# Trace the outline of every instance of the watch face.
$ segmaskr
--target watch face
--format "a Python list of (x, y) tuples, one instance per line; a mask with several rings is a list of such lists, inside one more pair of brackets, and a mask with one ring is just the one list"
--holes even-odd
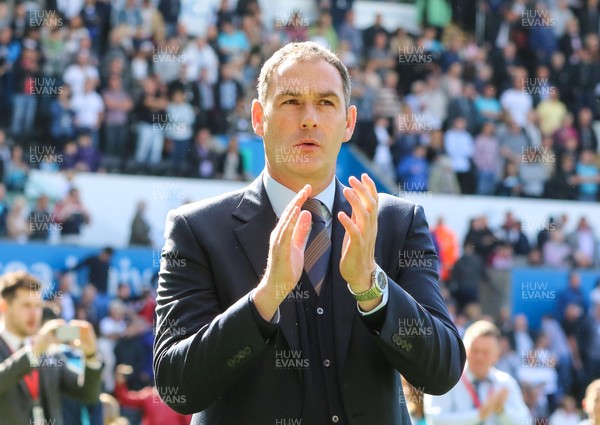
[(377, 273), (377, 277), (376, 281), (378, 288), (382, 291), (386, 288), (387, 284), (387, 275), (381, 270)]

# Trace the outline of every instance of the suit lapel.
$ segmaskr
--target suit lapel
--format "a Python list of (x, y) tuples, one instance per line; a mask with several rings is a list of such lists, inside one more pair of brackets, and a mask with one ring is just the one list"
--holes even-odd
[[(40, 368), (39, 375), (39, 389), (40, 387), (39, 396), (39, 401), (43, 407), (46, 417), (52, 417), (54, 412), (49, 411), (50, 409), (50, 404), (47, 395), (51, 394), (52, 389), (50, 383), (53, 382), (60, 382), (58, 363), (55, 367)], [(55, 361), (59, 360), (55, 357), (46, 356), (44, 361), (48, 361), (48, 359), (52, 359)], [(65, 363), (64, 367), (68, 367)], [(85, 368), (85, 365), (82, 366)]]
[[(233, 215), (244, 222), (234, 230), (242, 249), (252, 265), (258, 279), (263, 277), (267, 264), (270, 234), (276, 225), (277, 219), (270, 202), (263, 184), (262, 174), (249, 185), (238, 208), (234, 210)], [(280, 328), (291, 350), (300, 350), (300, 342), (298, 332), (297, 315), (293, 302), (283, 302), (280, 306)]]
[(332, 225), (332, 271), (331, 269), (333, 291), (334, 333), (338, 371), (341, 374), (346, 359), (349, 343), (357, 309), (357, 303), (348, 290), (346, 282), (342, 276), (339, 268), (343, 240), (345, 233), (345, 229), (337, 217), (338, 212), (344, 212), (350, 217), (352, 211), (351, 206), (342, 193), (344, 187), (336, 178), (336, 194), (334, 203)]
[[(0, 335), (0, 362), (2, 362), (13, 354), (10, 348)], [(31, 397), (24, 380), (20, 379), (17, 385), (18, 389), (22, 396), (21, 400), (27, 400), (28, 404), (30, 399), (31, 401)]]
[[(249, 185), (238, 208), (233, 212), (234, 216), (244, 222), (234, 230), (242, 249), (252, 265), (258, 279), (262, 278), (266, 268), (269, 245), (269, 236), (276, 223), (276, 217), (263, 185), (262, 174), (253, 182)], [(342, 211), (351, 216), (352, 209), (342, 192), (344, 186), (336, 179), (336, 194), (334, 203), (332, 225), (332, 270), (334, 325), (334, 335), (337, 361), (340, 371), (344, 365), (357, 309), (355, 300), (349, 292), (339, 269), (342, 245), (345, 229), (337, 218), (337, 213)], [(283, 302), (280, 306), (280, 328), (291, 350), (300, 350), (300, 342), (298, 332), (297, 315), (293, 302)]]
[(237, 209), (232, 214), (243, 222), (240, 226), (234, 229), (236, 236), (240, 243), (241, 247), (251, 264), (259, 280), (263, 276), (266, 268), (268, 254), (270, 233), (276, 224), (277, 219), (262, 183), (262, 173), (254, 182), (249, 185)]

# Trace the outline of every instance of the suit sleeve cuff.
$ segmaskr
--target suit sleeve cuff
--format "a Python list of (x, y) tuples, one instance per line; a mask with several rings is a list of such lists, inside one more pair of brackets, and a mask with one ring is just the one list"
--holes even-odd
[(269, 321), (264, 320), (258, 311), (253, 301), (253, 291), (249, 293), (248, 299), (249, 303), (252, 314), (261, 334), (266, 341), (273, 337), (278, 327), (280, 319), (280, 312), (278, 308), (276, 312), (272, 319)]

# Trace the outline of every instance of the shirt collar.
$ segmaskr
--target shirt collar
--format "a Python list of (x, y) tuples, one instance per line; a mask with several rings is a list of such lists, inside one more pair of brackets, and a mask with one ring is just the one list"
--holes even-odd
[[(278, 218), (282, 215), (285, 209), (297, 193), (275, 180), (265, 168), (263, 175), (263, 182), (268, 197), (275, 213)], [(322, 202), (326, 209), (324, 217), (329, 218), (332, 214), (335, 195), (335, 178), (332, 179), (328, 186), (320, 193), (314, 197), (316, 199)]]
[[(465, 366), (465, 374), (467, 378), (470, 383), (473, 383), (475, 379), (474, 375), (471, 372), (468, 366), (468, 364), (466, 368)], [(487, 377), (483, 379), (480, 380), (480, 382), (487, 382), (491, 383), (492, 381), (493, 372), (494, 368), (492, 367), (488, 373)]]
[(27, 342), (27, 338), (24, 339), (7, 330), (3, 325), (0, 329), (0, 335), (4, 340), (7, 344), (13, 353), (17, 351), (21, 346), (23, 342)]

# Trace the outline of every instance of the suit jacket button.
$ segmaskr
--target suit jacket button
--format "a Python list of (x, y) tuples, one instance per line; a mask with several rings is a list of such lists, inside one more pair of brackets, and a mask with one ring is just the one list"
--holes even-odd
[(332, 423), (338, 423), (339, 421), (339, 417), (337, 415), (333, 415), (332, 418)]

